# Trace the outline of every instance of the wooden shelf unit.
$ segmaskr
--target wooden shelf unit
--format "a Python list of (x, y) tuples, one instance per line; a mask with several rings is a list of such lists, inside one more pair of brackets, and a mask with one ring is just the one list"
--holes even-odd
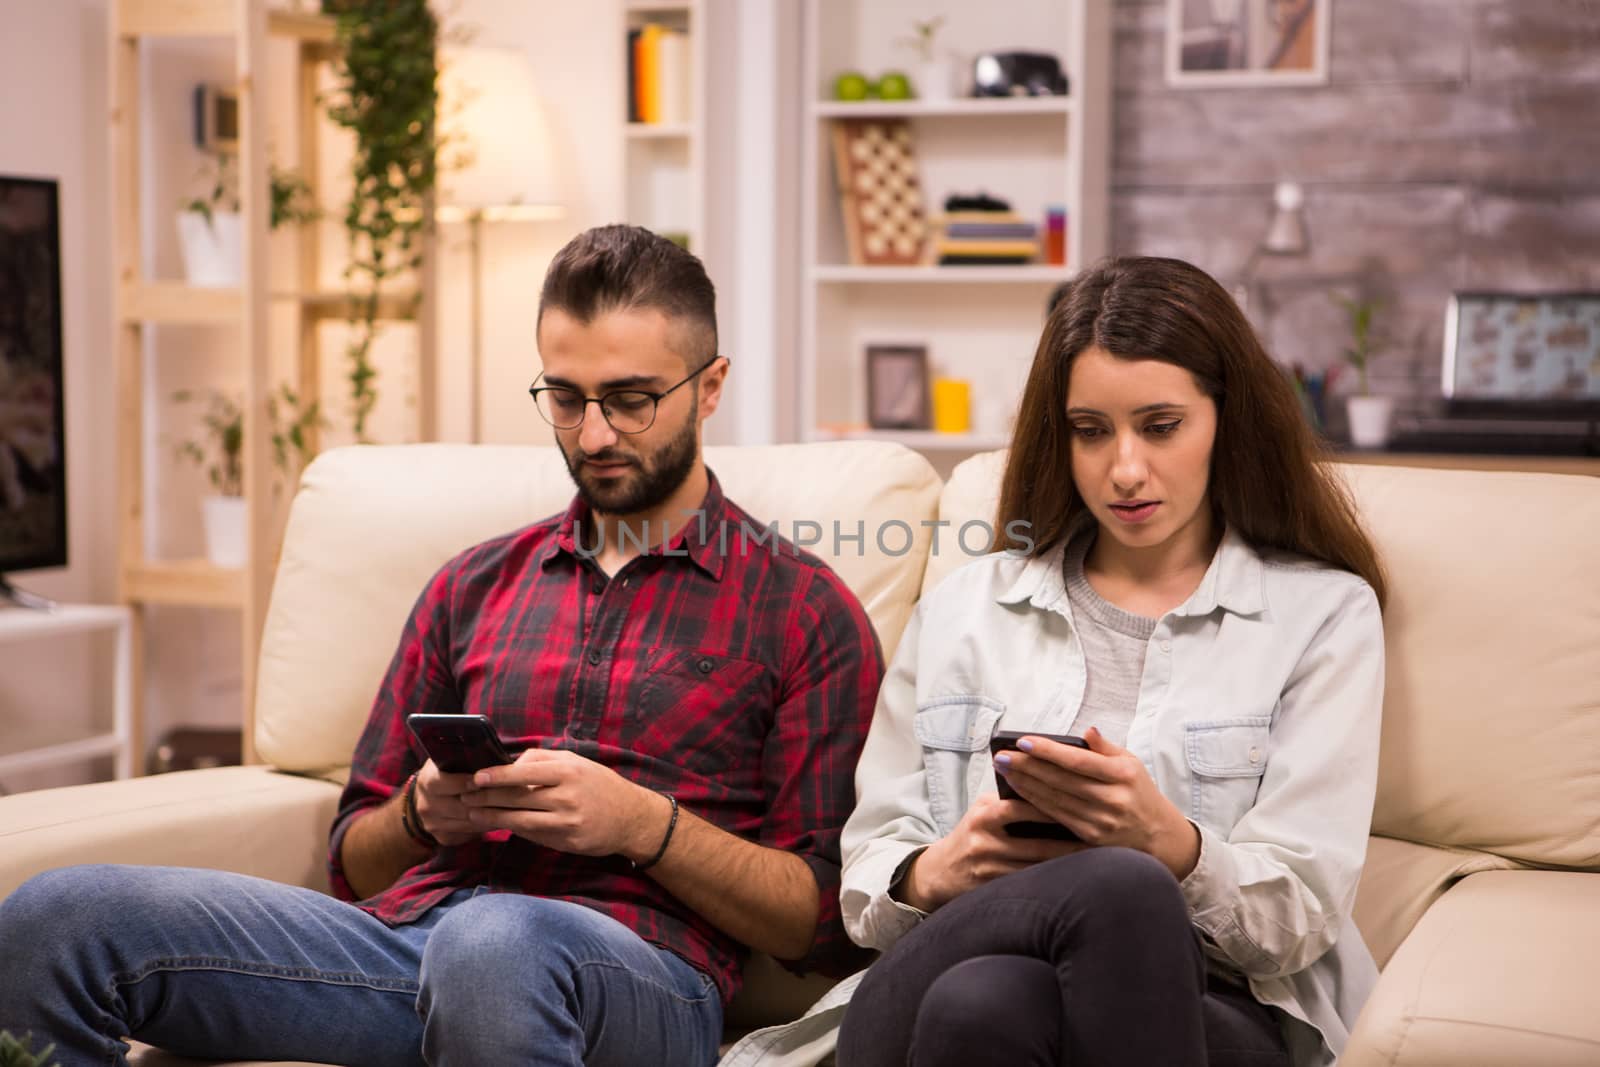
[[(338, 58), (336, 21), (328, 15), (271, 9), (266, 0), (112, 0), (110, 7), (111, 151), (116, 312), (115, 361), (118, 393), (119, 597), (131, 610), (131, 738), (143, 755), (145, 607), (152, 604), (234, 609), (240, 613), (242, 661), (242, 737), (245, 762), (254, 762), (254, 702), (257, 659), (287, 501), (274, 505), (267, 400), (274, 387), (268, 321), (274, 305), (299, 305), (292, 343), (295, 388), (304, 403), (321, 402), (322, 357), (319, 325), (347, 317), (349, 297), (323, 288), (315, 222), (303, 223), (296, 258), (297, 286), (290, 292), (269, 291), (269, 215), (267, 94), (295, 91), (300, 171), (327, 217), (338, 218), (319, 194), (319, 138), (326, 119), (317, 103), (319, 66)], [(203, 288), (143, 275), (141, 265), (141, 100), (139, 66), (142, 45), (153, 38), (223, 37), (232, 43), (238, 108), (239, 203), (244, 232), (242, 284), (237, 288)], [(246, 565), (237, 569), (219, 568), (203, 560), (158, 560), (145, 557), (144, 489), (147, 463), (156, 458), (146, 454), (145, 328), (171, 324), (236, 328), (244, 367), (242, 396), (244, 496), (248, 510)], [(436, 439), (435, 255), (429, 237), (414, 289), (384, 295), (378, 316), (417, 324), (419, 439)], [(291, 84), (268, 84), (268, 38), (292, 41), (295, 59)]]

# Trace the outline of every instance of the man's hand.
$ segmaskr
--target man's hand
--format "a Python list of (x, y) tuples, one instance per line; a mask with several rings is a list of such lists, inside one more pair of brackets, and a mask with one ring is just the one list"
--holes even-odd
[(514, 764), (479, 770), (473, 780), (475, 788), (461, 796), (471, 826), (477, 830), (506, 829), (525, 839), (562, 852), (592, 856), (619, 854), (640, 863), (655, 855), (665, 835), (672, 810), (664, 795), (626, 780), (610, 768), (569, 751), (533, 748), (522, 753)]
[(1000, 754), (996, 761), (1014, 789), (1048, 818), (1072, 829), (1089, 845), (1130, 847), (1151, 854), (1182, 880), (1192, 871), (1200, 856), (1199, 832), (1161, 792), (1137, 757), (1104, 738), (1093, 726), (1085, 733), (1088, 751), (1037, 737), (1022, 739), (1031, 749)]
[(423, 828), (444, 847), (462, 844), (480, 835), (483, 830), (471, 821), (468, 810), (463, 801), (464, 796), (475, 788), (471, 774), (450, 774), (440, 771), (430, 758), (417, 773), (415, 792), (416, 811)]
[(932, 845), (915, 860), (907, 875), (904, 891), (904, 902), (925, 911), (932, 911), (963, 894), (1001, 876), (1083, 849), (1082, 843), (1012, 837), (1003, 829), (1007, 823), (1022, 821), (1048, 821), (1048, 817), (1023, 800), (1004, 800), (990, 793), (977, 798), (951, 833)]

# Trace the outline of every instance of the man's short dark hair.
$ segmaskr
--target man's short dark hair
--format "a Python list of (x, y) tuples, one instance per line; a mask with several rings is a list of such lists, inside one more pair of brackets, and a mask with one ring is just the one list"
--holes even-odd
[(714, 287), (699, 259), (679, 245), (646, 229), (631, 225), (615, 224), (590, 229), (569, 241), (552, 260), (542, 287), (536, 329), (546, 310), (556, 309), (586, 325), (602, 315), (616, 311), (654, 309), (665, 315), (674, 325), (672, 346), (693, 370), (718, 355)]

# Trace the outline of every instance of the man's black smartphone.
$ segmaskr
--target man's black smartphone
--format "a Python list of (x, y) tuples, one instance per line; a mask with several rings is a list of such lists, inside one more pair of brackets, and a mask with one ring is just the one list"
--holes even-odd
[[(1081, 841), (1080, 837), (1068, 827), (1052, 822), (1020, 821), (1005, 825), (1006, 832), (1013, 837), (1074, 841)], [(1040, 737), (1066, 745), (1087, 749), (1089, 744), (1081, 737), (1073, 735), (1060, 735), (1031, 731), (997, 731), (990, 740), (991, 756), (996, 755), (1003, 751), (1016, 749), (1017, 741), (1024, 737)], [(998, 791), (1001, 799), (1019, 799), (1018, 795), (997, 768), (995, 776)]]
[(441, 771), (454, 774), (472, 773), (489, 766), (512, 763), (515, 759), (506, 749), (490, 722), (484, 716), (465, 714), (419, 714), (407, 716), (407, 725), (427, 754)]

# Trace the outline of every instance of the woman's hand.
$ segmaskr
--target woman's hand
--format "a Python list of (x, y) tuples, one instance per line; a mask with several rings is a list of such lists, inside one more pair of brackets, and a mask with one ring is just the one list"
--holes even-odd
[(1018, 751), (998, 754), (995, 763), (1016, 791), (1050, 819), (1071, 828), (1089, 845), (1130, 847), (1148, 853), (1166, 865), (1180, 881), (1192, 871), (1200, 855), (1200, 837), (1195, 827), (1160, 791), (1138, 758), (1104, 738), (1093, 726), (1086, 733), (1087, 751), (1039, 737), (1023, 738)]
[(1082, 843), (1012, 837), (1003, 829), (1007, 823), (1022, 821), (1049, 821), (1041, 812), (1022, 800), (1003, 800), (991, 793), (976, 798), (951, 833), (930, 846), (914, 861), (907, 875), (901, 900), (928, 913), (963, 894), (1001, 876), (1083, 849)]

